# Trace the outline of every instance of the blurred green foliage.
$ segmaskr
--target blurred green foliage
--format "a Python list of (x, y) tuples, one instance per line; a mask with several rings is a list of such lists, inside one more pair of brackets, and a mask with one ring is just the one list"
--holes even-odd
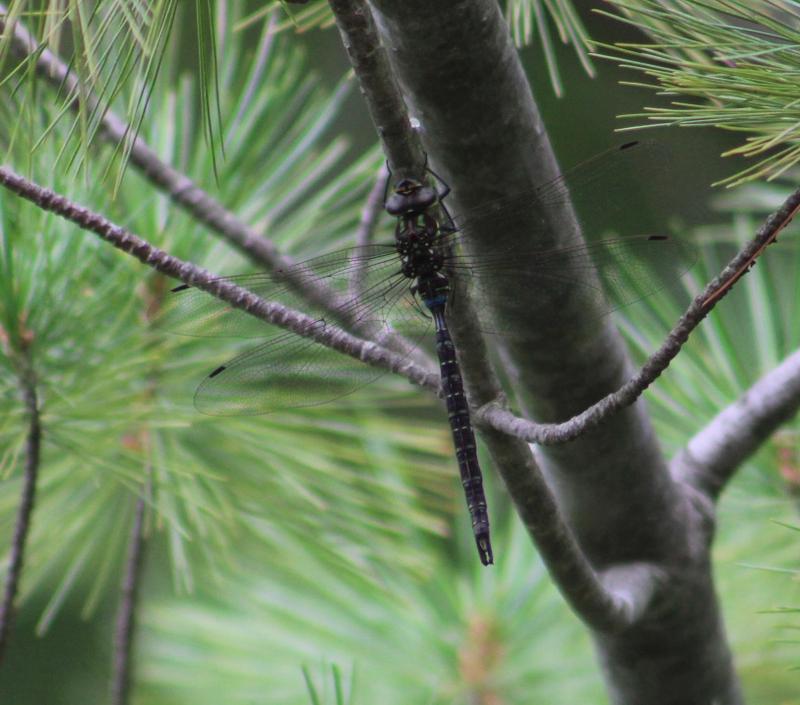
[[(0, 674), (0, 691), (16, 704), (104, 702), (117, 586), (135, 502), (148, 471), (154, 484), (147, 519), (148, 546), (135, 679), (135, 703), (436, 703), (489, 702), (604, 703), (605, 697), (587, 636), (560, 599), (490, 471), (487, 481), (502, 560), (489, 572), (476, 562), (442, 409), (434, 400), (389, 377), (334, 405), (254, 418), (208, 418), (194, 412), (191, 391), (204, 374), (238, 350), (236, 341), (182, 338), (165, 332), (160, 315), (170, 283), (82, 231), (4, 192), (0, 194), (0, 327), (30, 333), (43, 406), (44, 443), (40, 485), (15, 634)], [(115, 0), (93, 15), (60, 26), (50, 14), (24, 16), (42, 31), (64, 31), (54, 46), (79, 50), (73, 68), (168, 162), (201, 184), (244, 220), (294, 256), (309, 256), (350, 241), (381, 157), (360, 126), (363, 114), (342, 53), (317, 55), (314, 38), (330, 24), (324, 3), (291, 6), (287, 15), (271, 16), (257, 3), (159, 4), (153, 15), (132, 13), (131, 4)], [(797, 648), (778, 628), (796, 625), (795, 614), (765, 614), (767, 609), (799, 603), (796, 572), (795, 534), (775, 521), (796, 525), (797, 487), (791, 479), (800, 463), (795, 422), (746, 464), (724, 501), (715, 555), (719, 591), (746, 691), (754, 703), (795, 703)], [(72, 115), (61, 96), (7, 58), (0, 104), (0, 144), (14, 168), (105, 215), (171, 252), (225, 274), (247, 270), (249, 263), (192, 220), (123, 161), (124, 151), (96, 139), (100, 113)], [(675, 452), (710, 419), (798, 345), (797, 247), (788, 231), (700, 329), (647, 396), (665, 452)], [(540, 18), (548, 13), (560, 33), (582, 47), (582, 23), (565, 3), (509, 2), (515, 37), (527, 43), (537, 31), (540, 42), (523, 53), (553, 141), (566, 164), (608, 146), (617, 112), (636, 112), (648, 93), (620, 88), (608, 63), (593, 84), (571, 49), (547, 42)], [(695, 293), (791, 188), (787, 180), (718, 199), (723, 224), (695, 229), (702, 257), (684, 284)], [(20, 489), (20, 454), (26, 430), (11, 356), (0, 354), (0, 545), (8, 545)], [(637, 359), (645, 359), (680, 312), (680, 297), (663, 294), (616, 316)], [(676, 179), (690, 200), (694, 186), (731, 173), (706, 164), (721, 148), (717, 136), (706, 133)], [(591, 34), (610, 31), (603, 18), (583, 17)], [(567, 85), (566, 99), (556, 99), (550, 87)]]

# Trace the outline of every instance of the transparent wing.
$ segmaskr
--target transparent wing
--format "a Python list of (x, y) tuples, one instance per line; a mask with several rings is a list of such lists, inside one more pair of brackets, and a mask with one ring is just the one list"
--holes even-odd
[[(550, 208), (569, 205), (574, 207), (580, 220), (595, 233), (613, 226), (617, 228), (628, 222), (627, 214), (643, 211), (653, 215), (647, 226), (663, 226), (663, 216), (673, 214), (676, 207), (673, 156), (671, 150), (657, 140), (639, 140), (616, 146), (587, 159), (568, 169), (555, 179), (542, 183), (532, 183), (531, 188), (505, 195), (452, 216), (452, 229), (461, 230), (491, 222), (501, 232), (508, 223), (512, 223), (522, 214), (528, 216)], [(533, 152), (536, 148), (522, 146), (520, 150)]]
[[(658, 142), (638, 141), (615, 147), (568, 170), (556, 179), (520, 193), (511, 194), (454, 216), (442, 237), (442, 247), (450, 252), (446, 261), (455, 283), (451, 306), (458, 307), (459, 291), (469, 290), (478, 305), (478, 327), (487, 333), (511, 335), (514, 331), (492, 320), (488, 308), (479, 302), (519, 305), (529, 301), (550, 312), (541, 323), (558, 325), (565, 300), (584, 299), (588, 309), (600, 316), (645, 298), (662, 289), (680, 285), (680, 278), (692, 265), (698, 256), (694, 245), (680, 238), (665, 235), (677, 214), (688, 220), (699, 220), (695, 204), (687, 205), (675, 190), (671, 151)], [(545, 247), (553, 229), (547, 211), (573, 205), (583, 236), (557, 248)], [(471, 255), (467, 240), (471, 228), (493, 233), (490, 253)], [(520, 224), (524, 224), (527, 237), (519, 239)]]
[[(264, 414), (288, 408), (321, 405), (348, 395), (381, 377), (386, 372), (341, 354), (306, 338), (287, 331), (238, 356), (211, 372), (197, 388), (194, 399), (196, 409), (209, 415), (231, 416)], [(313, 328), (319, 333), (327, 324), (318, 320)]]
[[(373, 312), (385, 307), (380, 286), (400, 271), (394, 245), (371, 245), (364, 247), (343, 249), (301, 262), (281, 271), (239, 275), (221, 278), (246, 289), (267, 300), (276, 302), (311, 315), (352, 326), (354, 322), (369, 318)], [(163, 328), (176, 334), (205, 337), (223, 337), (260, 338), (269, 335), (268, 325), (193, 287), (179, 286), (174, 289), (160, 322)], [(354, 274), (360, 268), (366, 269), (365, 284), (360, 296), (349, 291)], [(315, 297), (327, 305), (314, 304)]]
[[(500, 252), (487, 258), (455, 256), (447, 261), (455, 283), (450, 305), (456, 309), (463, 298), (459, 292), (468, 290), (474, 302), (490, 302), (499, 307), (509, 304), (515, 307), (530, 301), (546, 312), (541, 321), (542, 325), (559, 326), (565, 301), (576, 296), (586, 304), (587, 310), (601, 316), (646, 298), (658, 291), (679, 284), (681, 275), (696, 261), (696, 251), (693, 245), (679, 239), (666, 236), (641, 235), (609, 239), (548, 250), (516, 250), (513, 256)], [(492, 317), (491, 310), (478, 303), (478, 327), (485, 332), (496, 335), (508, 335), (517, 333), (512, 327), (499, 325)]]
[[(300, 263), (288, 273), (253, 274), (224, 278), (265, 298), (306, 312), (322, 312), (321, 308), (308, 303), (297, 287), (298, 283), (307, 289), (323, 281), (328, 295), (338, 302), (333, 312), (328, 309), (309, 329), (309, 338), (264, 323), (199, 290), (189, 287), (177, 287), (162, 321), (164, 327), (192, 335), (267, 338), (260, 345), (235, 357), (209, 374), (195, 392), (195, 405), (201, 412), (211, 415), (256, 415), (287, 408), (319, 405), (347, 395), (382, 376), (384, 371), (332, 350), (312, 339), (327, 327), (347, 320), (373, 339), (382, 340), (400, 330), (407, 335), (405, 354), (410, 354), (431, 326), (410, 291), (410, 282), (399, 273), (399, 264), (393, 247), (376, 245), (360, 248), (350, 248)], [(353, 271), (364, 267), (363, 285), (360, 292), (350, 292)]]

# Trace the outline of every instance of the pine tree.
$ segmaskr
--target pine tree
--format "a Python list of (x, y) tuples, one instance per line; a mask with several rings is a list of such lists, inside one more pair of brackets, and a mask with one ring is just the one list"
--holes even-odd
[[(604, 3), (605, 14), (642, 33), (640, 42), (592, 44), (576, 11), (565, 3), (509, 0), (504, 17), (493, 0), (421, 2), (200, 3), (107, 1), (67, 5), (16, 1), (2, 8), (0, 138), (7, 166), (0, 173), (0, 454), (3, 539), (10, 552), (0, 630), (0, 692), (12, 702), (405, 702), (701, 703), (784, 702), (794, 694), (795, 643), (776, 645), (776, 621), (755, 613), (790, 599), (798, 451), (791, 419), (799, 401), (796, 247), (783, 231), (798, 199), (787, 182), (796, 158), (793, 79), (796, 11), (788, 2), (629, 2)], [(560, 306), (558, 328), (543, 305), (503, 291), (502, 277), (480, 291), (475, 306), (494, 306), (519, 332), (498, 358), (467, 318), (451, 321), (480, 438), (498, 563), (486, 571), (475, 556), (436, 381), (423, 364), (360, 347), (361, 357), (402, 374), (363, 366), (370, 383), (335, 403), (262, 416), (205, 417), (192, 406), (192, 391), (210, 369), (258, 341), (182, 335), (170, 289), (182, 281), (230, 298), (198, 266), (219, 275), (278, 268), (354, 242), (391, 242), (393, 222), (382, 213), (386, 158), (395, 179), (433, 168), (453, 190), (446, 203), (457, 213), (526, 186), (559, 177), (516, 46), (536, 39), (554, 94), (580, 90), (561, 74), (573, 62), (595, 74), (619, 61), (634, 81), (669, 94), (670, 103), (629, 116), (625, 124), (711, 126), (748, 135), (729, 153), (762, 156), (757, 165), (727, 170), (728, 181), (753, 183), (715, 198), (716, 224), (681, 233), (700, 253), (688, 276), (612, 319), (593, 314), (581, 296)], [(339, 83), (315, 72), (335, 19), (354, 68)], [(478, 225), (467, 232), (477, 261), (490, 261), (499, 235)], [(598, 185), (589, 205), (608, 203), (613, 174), (586, 168)], [(554, 243), (576, 224), (566, 207), (549, 215)], [(327, 380), (290, 379), (287, 400)], [(678, 190), (678, 159), (659, 176)], [(573, 45), (577, 60), (556, 49), (558, 38)], [(608, 292), (629, 290), (622, 270)], [(667, 339), (689, 294), (695, 301)], [(778, 577), (741, 567), (741, 563), (771, 567)], [(660, 199), (655, 180), (637, 185)], [(382, 140), (367, 130), (369, 112)]]

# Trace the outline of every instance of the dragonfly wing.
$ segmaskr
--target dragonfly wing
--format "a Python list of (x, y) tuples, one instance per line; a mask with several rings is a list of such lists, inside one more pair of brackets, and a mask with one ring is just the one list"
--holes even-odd
[[(283, 333), (251, 350), (243, 353), (211, 372), (198, 387), (194, 399), (196, 409), (208, 415), (231, 416), (264, 414), (287, 408), (315, 406), (343, 397), (384, 375), (384, 371), (338, 353), (312, 340), (290, 333)], [(316, 325), (318, 332), (327, 325), (319, 320)]]
[[(452, 219), (456, 232), (444, 235), (443, 241), (457, 243), (448, 261), (457, 289), (471, 291), (478, 302), (479, 327), (488, 332), (506, 335), (513, 333), (513, 326), (491, 320), (491, 302), (498, 310), (533, 304), (544, 311), (542, 325), (559, 324), (567, 301), (585, 301), (586, 310), (601, 315), (640, 300), (662, 289), (680, 284), (680, 276), (693, 264), (697, 254), (693, 245), (679, 238), (637, 233), (668, 233), (677, 213), (693, 222), (699, 220), (700, 201), (685, 202), (675, 184), (672, 151), (655, 141), (638, 141), (615, 147), (570, 169), (557, 178), (458, 214)], [(493, 239), (474, 255), (466, 240), (476, 231)], [(568, 206), (573, 206), (580, 230), (565, 236), (564, 222), (569, 228)], [(556, 233), (568, 239), (564, 245), (554, 240)]]
[[(456, 291), (467, 289), (475, 301), (484, 302), (490, 306), (479, 306), (479, 328), (491, 334), (506, 335), (514, 332), (510, 325), (502, 326), (491, 316), (491, 304), (502, 309), (506, 303), (515, 306), (528, 301), (544, 311), (541, 323), (545, 327), (559, 325), (566, 301), (576, 297), (586, 305), (586, 310), (601, 316), (646, 298), (658, 291), (680, 284), (680, 278), (696, 260), (696, 250), (691, 243), (668, 236), (640, 235), (603, 240), (589, 244), (583, 243), (552, 250), (522, 250), (515, 253), (499, 252), (485, 258), (455, 257), (448, 263), (456, 283)], [(454, 306), (458, 305), (459, 297), (453, 296)]]
[[(228, 416), (264, 414), (286, 408), (316, 406), (344, 397), (385, 374), (384, 370), (337, 352), (307, 337), (267, 326), (262, 329), (273, 332), (270, 339), (214, 370), (199, 386), (195, 395), (195, 405), (203, 414)], [(411, 355), (428, 326), (418, 315), (410, 316), (408, 281), (401, 276), (387, 278), (371, 283), (369, 277), (360, 296), (354, 297), (351, 311), (358, 316), (365, 332), (380, 343), (395, 332), (388, 322), (414, 322), (406, 331), (412, 334), (402, 355)], [(309, 331), (311, 337), (333, 324), (319, 318)]]
[[(371, 245), (363, 247), (344, 249), (305, 261), (276, 272), (247, 274), (221, 278), (221, 280), (238, 285), (267, 300), (274, 301), (307, 314), (345, 322), (368, 317), (384, 304), (374, 296), (368, 301), (352, 296), (349, 287), (356, 270), (364, 269), (370, 281), (390, 279), (399, 270), (396, 253), (392, 245)], [(257, 338), (266, 336), (264, 323), (197, 288), (182, 285), (175, 288), (161, 318), (161, 327), (171, 332), (188, 336)]]
[[(591, 232), (600, 233), (610, 228), (619, 228), (626, 220), (628, 214), (644, 210), (652, 216), (647, 224), (648, 229), (656, 225), (663, 226), (664, 218), (676, 214), (676, 206), (686, 206), (684, 202), (676, 202), (677, 191), (674, 180), (674, 156), (671, 150), (662, 143), (652, 140), (638, 140), (613, 147), (573, 166), (554, 179), (543, 183), (532, 182), (530, 188), (496, 198), (487, 203), (456, 214), (452, 219), (453, 228), (460, 230), (491, 225), (498, 234), (508, 230), (521, 215), (530, 221), (532, 217), (539, 220), (538, 231), (549, 227), (546, 211), (568, 206), (574, 207), (579, 221)], [(641, 232), (641, 224), (636, 228)]]

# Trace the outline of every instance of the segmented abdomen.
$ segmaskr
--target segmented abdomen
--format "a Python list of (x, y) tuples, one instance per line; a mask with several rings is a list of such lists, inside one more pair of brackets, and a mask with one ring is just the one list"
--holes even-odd
[(493, 562), (489, 532), (489, 522), (486, 499), (483, 491), (481, 470), (478, 461), (474, 432), (472, 428), (467, 400), (464, 392), (462, 379), (454, 345), (446, 326), (438, 325), (436, 335), (436, 347), (439, 360), (442, 384), (463, 487), (465, 492), (468, 509), (471, 515), (473, 530), (482, 562), (487, 565)]

